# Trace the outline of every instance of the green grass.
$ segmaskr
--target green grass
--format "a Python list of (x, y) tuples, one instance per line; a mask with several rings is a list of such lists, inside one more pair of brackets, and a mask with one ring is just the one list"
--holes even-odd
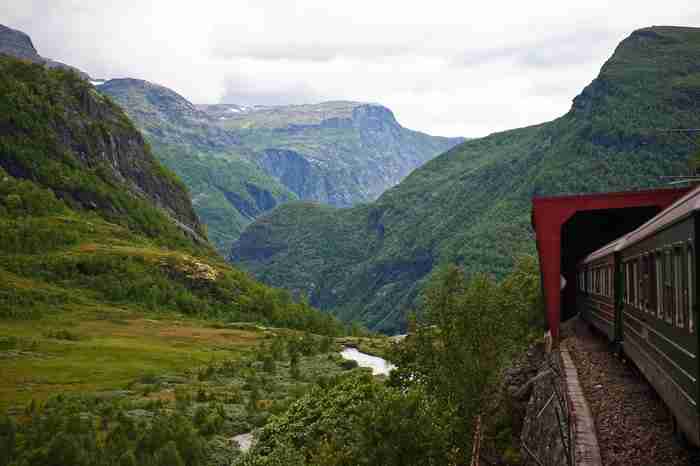
[[(263, 336), (262, 332), (210, 329), (210, 322), (173, 315), (148, 315), (113, 307), (92, 305), (57, 314), (37, 321), (4, 321), (0, 339), (11, 336), (38, 343), (34, 349), (11, 356), (3, 354), (2, 367), (3, 376), (0, 382), (0, 409), (13, 405), (22, 405), (32, 399), (42, 400), (58, 392), (91, 392), (123, 388), (143, 374), (177, 373), (226, 357), (238, 357), (253, 350)], [(45, 336), (58, 329), (67, 330), (79, 337), (77, 341), (55, 339)]]

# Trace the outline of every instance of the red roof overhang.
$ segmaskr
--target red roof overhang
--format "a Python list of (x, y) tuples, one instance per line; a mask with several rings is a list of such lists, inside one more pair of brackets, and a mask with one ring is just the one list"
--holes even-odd
[(664, 209), (688, 192), (690, 188), (675, 188), (673, 189), (661, 189), (606, 193), (536, 197), (532, 199), (531, 220), (535, 233), (541, 273), (547, 323), (555, 341), (558, 339), (561, 310), (560, 279), (561, 269), (561, 231), (564, 224), (578, 212), (611, 209), (620, 209), (651, 206)]

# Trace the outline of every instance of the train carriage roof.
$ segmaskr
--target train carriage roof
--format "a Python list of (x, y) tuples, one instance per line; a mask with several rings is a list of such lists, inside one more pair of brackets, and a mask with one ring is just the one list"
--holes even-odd
[(626, 242), (627, 235), (625, 235), (604, 246), (590, 254), (583, 259), (582, 263), (589, 263), (591, 262), (609, 255), (622, 249)]
[(587, 263), (621, 250), (642, 240), (652, 235), (686, 216), (696, 210), (700, 210), (700, 185), (682, 197), (648, 221), (633, 231), (619, 238), (588, 255), (581, 263)]
[(627, 235), (626, 236), (626, 242), (625, 247), (638, 242), (654, 234), (688, 215), (693, 212), (700, 209), (700, 186), (688, 193), (641, 226)]

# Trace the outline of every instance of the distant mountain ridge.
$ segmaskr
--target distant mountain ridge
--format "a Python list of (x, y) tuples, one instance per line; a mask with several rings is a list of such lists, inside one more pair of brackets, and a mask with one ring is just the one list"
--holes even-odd
[(171, 89), (140, 79), (92, 79), (82, 71), (40, 56), (26, 33), (0, 25), (0, 53), (53, 67), (71, 69), (121, 106), (143, 133), (158, 159), (182, 178), (190, 190), (195, 210), (208, 228), (209, 236), (221, 253), (226, 254), (245, 226), (258, 216), (289, 200), (299, 199), (346, 207), (373, 200), (421, 164), (458, 143), (464, 139), (436, 137), (402, 128), (390, 110), (378, 104), (338, 101), (317, 104), (282, 106), (247, 106), (231, 104), (195, 105)]
[(99, 84), (97, 88), (122, 106), (145, 134), (161, 161), (183, 178), (192, 192), (195, 208), (209, 228), (210, 236), (222, 253), (227, 254), (231, 244), (251, 220), (283, 203), (296, 198), (343, 207), (373, 200), (388, 188), (396, 184), (414, 168), (464, 139), (430, 136), (401, 127), (390, 110), (376, 104), (340, 101), (290, 106), (245, 106), (233, 104), (195, 105), (169, 88), (137, 79), (115, 79)]
[(142, 80), (126, 78), (108, 80), (97, 86), (98, 90), (122, 106), (143, 133), (159, 160), (181, 177), (190, 190), (195, 210), (208, 228), (209, 236), (220, 252), (224, 252), (237, 237), (244, 227), (258, 215), (282, 203), (297, 197), (274, 178), (268, 175), (256, 164), (251, 150), (241, 143), (240, 136), (234, 132), (216, 125), (214, 118), (171, 89)]
[(697, 143), (681, 133), (657, 131), (664, 128), (700, 128), (700, 32), (699, 28), (655, 27), (635, 31), (618, 46), (595, 80), (576, 97), (569, 113), (551, 122), (503, 132), (462, 143), (419, 168), (372, 203), (342, 210), (305, 203), (291, 203), (259, 218), (245, 230), (231, 250), (231, 260), (265, 282), (309, 296), (311, 303), (348, 320), (359, 320), (374, 329), (390, 333), (405, 330), (407, 311), (419, 305), (421, 291), (435, 269), (448, 262), (460, 264), (470, 273), (482, 272), (500, 275), (509, 270), (516, 254), (535, 251), (530, 224), (530, 200), (532, 196), (648, 188), (665, 183), (661, 176), (687, 173), (689, 155), (697, 150)]

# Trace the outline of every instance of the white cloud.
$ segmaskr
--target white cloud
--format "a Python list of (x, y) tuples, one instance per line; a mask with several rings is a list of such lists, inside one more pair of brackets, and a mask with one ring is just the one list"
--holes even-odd
[(214, 102), (278, 104), (340, 99), (381, 102), (391, 108), (404, 126), (437, 134), (473, 136), (546, 121), (567, 112), (573, 97), (593, 79), (618, 42), (635, 29), (656, 24), (700, 26), (700, 4), (695, 0), (669, 0), (663, 3), (639, 0), (573, 2), (569, 1), (522, 1), (456, 2), (449, 0), (422, 2), (358, 0), (352, 2), (325, 0), (287, 1), (275, 0), (177, 2), (162, 0), (150, 2), (138, 1), (21, 0), (0, 7), (2, 21), (31, 35), (40, 54), (77, 66), (95, 77), (138, 77), (168, 86), (197, 103)]

